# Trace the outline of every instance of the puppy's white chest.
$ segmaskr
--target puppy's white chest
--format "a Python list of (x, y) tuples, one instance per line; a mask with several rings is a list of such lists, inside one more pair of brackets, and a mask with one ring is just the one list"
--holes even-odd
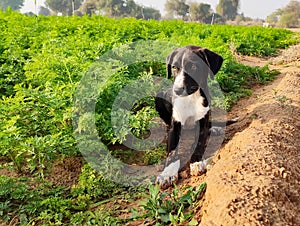
[(200, 120), (201, 119), (206, 115), (209, 110), (209, 106), (205, 107), (203, 105), (204, 98), (202, 96), (201, 97), (199, 92), (196, 92), (191, 95), (186, 96), (182, 97), (178, 96), (175, 96), (173, 100), (173, 117), (176, 121), (181, 122), (182, 126), (185, 128), (189, 128), (194, 126), (196, 121)]

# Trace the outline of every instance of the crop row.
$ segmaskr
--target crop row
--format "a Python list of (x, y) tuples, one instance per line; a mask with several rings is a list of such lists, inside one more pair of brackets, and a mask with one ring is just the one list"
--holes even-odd
[[(114, 75), (101, 80), (99, 96), (91, 97), (97, 99), (96, 110), (96, 124), (100, 138), (108, 144), (122, 141), (134, 129), (136, 136), (142, 136), (150, 124), (141, 122), (150, 120), (155, 113), (153, 109), (153, 99), (149, 98), (127, 116), (132, 126), (118, 136), (114, 134), (110, 120), (112, 104), (119, 91), (135, 79), (147, 78), (151, 80), (151, 76), (157, 76), (164, 77), (165, 71), (164, 58), (173, 47), (191, 44), (207, 47), (221, 54), (225, 60), (223, 67), (216, 78), (225, 95), (225, 108), (229, 109), (232, 103), (242, 96), (248, 93), (249, 85), (254, 82), (264, 82), (271, 79), (274, 73), (265, 68), (254, 68), (244, 66), (236, 62), (232, 54), (233, 51), (239, 54), (265, 56), (275, 54), (278, 48), (284, 48), (296, 42), (291, 31), (256, 27), (245, 27), (217, 25), (212, 26), (178, 21), (150, 21), (136, 20), (131, 18), (115, 20), (98, 16), (92, 17), (34, 17), (26, 16), (10, 11), (0, 13), (0, 27), (1, 31), (0, 44), (0, 78), (1, 90), (0, 97), (1, 155), (6, 157), (13, 161), (18, 170), (22, 170), (25, 161), (32, 171), (39, 169), (60, 153), (71, 155), (77, 152), (76, 143), (73, 136), (72, 113), (80, 110), (74, 108), (74, 96), (82, 78), (98, 60), (102, 58), (103, 54), (109, 52), (115, 54), (111, 61), (106, 63), (102, 69), (97, 75), (102, 77), (103, 71), (115, 68)], [(145, 50), (146, 54), (153, 53), (147, 62), (141, 54), (139, 62), (128, 65), (124, 62), (129, 51), (128, 44), (146, 40), (145, 44), (156, 41), (167, 43), (166, 47), (159, 44)], [(159, 57), (159, 62), (154, 61), (155, 57)], [(83, 122), (81, 129), (85, 127)]]

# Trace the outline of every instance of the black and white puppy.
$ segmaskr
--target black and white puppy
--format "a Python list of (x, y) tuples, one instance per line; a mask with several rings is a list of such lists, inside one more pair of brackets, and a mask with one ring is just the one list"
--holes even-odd
[[(174, 76), (174, 82), (172, 87), (165, 91), (159, 92), (155, 99), (155, 103), (156, 109), (161, 117), (168, 127), (167, 152), (168, 156), (164, 170), (157, 178), (157, 182), (163, 188), (169, 187), (178, 180), (178, 172), (187, 162), (190, 162), (190, 168), (193, 175), (197, 171), (202, 171), (204, 166), (202, 161), (202, 157), (205, 151), (206, 143), (209, 135), (210, 125), (210, 97), (208, 89), (208, 75), (212, 79), (219, 70), (224, 59), (219, 55), (207, 49), (196, 46), (186, 46), (181, 48), (177, 48), (168, 55), (166, 60), (167, 68), (167, 78)], [(186, 161), (178, 157), (178, 148), (183, 139), (183, 132), (193, 129), (193, 143), (190, 148), (190, 153), (188, 161)]]

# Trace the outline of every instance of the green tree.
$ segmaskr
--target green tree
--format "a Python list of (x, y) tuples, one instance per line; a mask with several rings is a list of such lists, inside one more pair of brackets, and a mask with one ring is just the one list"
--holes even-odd
[(142, 13), (142, 7), (135, 3), (134, 0), (127, 0), (124, 4), (125, 6), (123, 14), (122, 12), (123, 16), (132, 17), (138, 17), (136, 16)]
[(217, 13), (213, 13), (213, 18), (210, 20), (213, 21), (214, 24), (225, 24), (226, 22), (225, 18), (221, 16), (221, 15)]
[(299, 23), (298, 19), (295, 18), (294, 14), (288, 13), (289, 14), (284, 14), (282, 15), (277, 23), (277, 26), (280, 27), (285, 28), (289, 28), (298, 27)]
[(84, 0), (46, 0), (45, 3), (45, 4), (47, 7), (48, 8), (55, 12), (60, 12), (64, 15), (72, 15), (73, 11), (73, 10), (72, 6), (74, 2), (74, 9), (77, 10), (81, 5)]
[(282, 13), (277, 24), (278, 27), (285, 27), (290, 28), (295, 27), (299, 27), (300, 11), (300, 3), (299, 1), (291, 0), (288, 5), (282, 9)]
[(100, 4), (99, 0), (88, 0), (84, 1), (84, 2), (79, 9), (81, 13), (82, 12), (84, 14), (92, 15), (94, 13), (99, 9), (99, 2)]
[(212, 14), (213, 13), (211, 7), (211, 5), (203, 3), (199, 3), (193, 2), (190, 5), (190, 17), (192, 21), (198, 21), (204, 23), (209, 23), (211, 22)]
[(152, 19), (158, 20), (161, 19), (161, 15), (160, 11), (151, 7), (142, 7), (142, 12), (143, 12), (142, 16), (143, 16), (142, 18), (147, 20)]
[(239, 5), (239, 0), (231, 0), (232, 4), (232, 6), (238, 9)]
[(276, 23), (277, 23), (279, 19), (281, 14), (281, 10), (278, 10), (272, 13), (266, 17), (266, 22), (267, 22), (272, 25), (276, 25)]
[(160, 11), (150, 7), (145, 7), (138, 4), (136, 4), (134, 0), (86, 0), (83, 4), (80, 10), (82, 13), (90, 15), (96, 11), (97, 10), (101, 11), (102, 14), (107, 16), (110, 17), (130, 17), (148, 19), (160, 19), (161, 17)]
[(286, 7), (279, 9), (272, 13), (266, 18), (266, 22), (267, 22), (278, 27), (287, 27), (285, 28), (299, 27), (300, 23), (299, 21), (300, 19), (300, 2), (295, 0), (291, 0), (286, 6)]
[(47, 16), (51, 15), (51, 11), (47, 8), (42, 6), (39, 8), (39, 15), (42, 15)]
[(17, 10), (21, 9), (24, 3), (24, 0), (0, 0), (0, 10), (1, 8), (4, 12), (7, 8), (8, 7), (9, 7), (13, 10)]
[(123, 13), (125, 10), (125, 5), (124, 7), (125, 2), (122, 0), (102, 0), (104, 1), (100, 1), (100, 6), (103, 10), (105, 13), (105, 15), (113, 17), (121, 17)]
[(97, 10), (98, 10), (104, 15), (110, 17), (117, 17), (130, 16), (135, 15), (136, 7), (135, 1), (131, 0), (86, 0), (83, 4), (81, 8), (81, 11), (85, 14), (91, 15), (93, 13)]
[(160, 14), (159, 10), (155, 9), (154, 8), (141, 5), (138, 4), (133, 1), (135, 0), (127, 0), (125, 4), (125, 11), (123, 15), (125, 17), (132, 17), (142, 19), (147, 19), (145, 20), (151, 19), (155, 19), (157, 20), (161, 18), (161, 14)]
[(172, 18), (177, 17), (183, 18), (188, 14), (189, 10), (189, 5), (187, 4), (185, 0), (167, 0), (165, 4), (165, 9), (168, 16)]
[(227, 20), (234, 20), (237, 15), (238, 15), (239, 1), (240, 0), (220, 0), (216, 8), (217, 13), (219, 14)]

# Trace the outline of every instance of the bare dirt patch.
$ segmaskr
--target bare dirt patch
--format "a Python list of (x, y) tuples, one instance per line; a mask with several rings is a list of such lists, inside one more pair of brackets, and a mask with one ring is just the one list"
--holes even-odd
[[(0, 175), (3, 175), (8, 176), (14, 178), (20, 177), (19, 176), (19, 174), (13, 169), (8, 167), (4, 167), (2, 168), (1, 166), (0, 171)], [(7, 161), (3, 160), (0, 160), (0, 166), (7, 164)]]
[[(268, 62), (273, 69), (281, 70), (282, 74), (278, 76), (276, 80), (266, 86), (255, 87), (252, 97), (243, 99), (236, 104), (229, 114), (229, 118), (240, 117), (239, 122), (227, 128), (226, 136), (230, 139), (215, 155), (213, 159), (214, 164), (208, 171), (206, 175), (184, 179), (179, 183), (183, 185), (197, 185), (203, 181), (207, 182), (207, 188), (201, 210), (197, 210), (196, 219), (204, 225), (300, 225), (300, 218), (299, 214), (300, 206), (300, 116), (300, 73), (298, 61), (300, 54), (299, 45), (283, 52), (280, 57), (269, 59), (248, 58), (244, 57), (242, 61), (246, 64), (262, 66)], [(282, 56), (286, 56), (281, 64), (277, 62)]]
[(51, 167), (48, 173), (45, 177), (46, 180), (50, 182), (55, 186), (57, 186), (62, 185), (70, 188), (78, 183), (78, 179), (80, 175), (83, 164), (83, 158), (81, 157), (67, 157), (69, 158), (64, 158), (63, 160), (58, 162)]

